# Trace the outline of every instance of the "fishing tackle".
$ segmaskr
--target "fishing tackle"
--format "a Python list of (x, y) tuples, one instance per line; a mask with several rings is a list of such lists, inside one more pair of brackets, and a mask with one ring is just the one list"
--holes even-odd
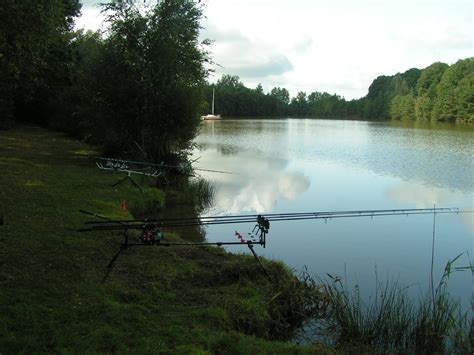
[[(249, 249), (258, 263), (264, 275), (271, 281), (272, 281), (270, 276), (263, 264), (254, 250), (254, 245), (259, 245), (265, 247), (266, 243), (266, 237), (269, 227), (269, 222), (264, 216), (258, 216), (256, 224), (252, 232), (248, 233), (250, 240), (245, 240), (241, 234), (236, 231), (235, 235), (239, 240), (239, 242), (196, 242), (192, 243), (180, 242), (166, 242), (165, 237), (163, 233), (156, 223), (145, 223), (138, 225), (134, 225), (135, 229), (140, 229), (140, 235), (139, 239), (140, 243), (136, 242), (134, 243), (129, 241), (127, 221), (116, 221), (100, 215), (86, 211), (80, 209), (80, 212), (100, 219), (110, 227), (120, 227), (116, 228), (123, 231), (124, 240), (121, 244), (118, 251), (108, 263), (106, 272), (102, 280), (105, 281), (109, 274), (112, 267), (119, 256), (122, 252), (132, 247), (139, 246), (162, 246), (166, 247), (175, 246), (225, 246), (246, 245)], [(107, 230), (103, 228), (80, 229), (79, 232)], [(85, 222), (85, 224), (91, 224), (99, 221), (92, 221), (90, 222)]]
[(127, 180), (134, 186), (143, 192), (143, 189), (133, 180), (132, 175), (139, 175), (153, 177), (157, 178), (163, 175), (163, 169), (175, 169), (179, 171), (183, 174), (192, 176), (188, 172), (192, 170), (226, 174), (233, 174), (238, 175), (238, 174), (231, 172), (216, 170), (197, 168), (192, 168), (190, 164), (173, 165), (163, 164), (159, 164), (111, 158), (101, 157), (94, 157), (96, 165), (100, 170), (113, 172), (126, 173), (127, 175), (111, 186), (114, 187)]
[[(105, 279), (113, 264), (122, 251), (134, 246), (212, 246), (246, 245), (252, 253), (266, 277), (272, 280), (254, 250), (255, 245), (266, 247), (266, 238), (270, 228), (270, 222), (322, 219), (327, 223), (327, 219), (344, 218), (374, 217), (385, 216), (454, 213), (470, 213), (474, 211), (461, 211), (457, 208), (425, 208), (423, 209), (398, 209), (370, 210), (315, 212), (260, 214), (256, 215), (218, 216), (191, 217), (162, 219), (141, 219), (117, 221), (89, 212), (81, 210), (80, 212), (100, 219), (100, 221), (95, 220), (83, 222), (87, 227), (78, 230), (82, 232), (103, 231), (123, 231), (124, 241), (115, 255), (107, 266), (108, 270)], [(238, 231), (234, 232), (239, 242), (196, 242), (192, 243), (178, 242), (167, 242), (162, 232), (162, 228), (179, 227), (185, 227), (243, 223), (251, 223), (255, 223), (254, 229), (248, 234), (249, 238), (245, 239)], [(141, 231), (140, 243), (129, 243), (127, 231), (133, 229)]]

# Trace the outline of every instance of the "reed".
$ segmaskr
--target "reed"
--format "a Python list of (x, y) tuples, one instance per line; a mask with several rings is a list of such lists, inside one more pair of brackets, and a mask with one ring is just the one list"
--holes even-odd
[(472, 265), (467, 268), (454, 268), (453, 264), (460, 256), (447, 263), (445, 270), (436, 289), (432, 294), (431, 290), (418, 301), (412, 300), (407, 294), (407, 288), (399, 285), (398, 281), (380, 282), (376, 275), (376, 285), (375, 296), (368, 301), (361, 296), (359, 285), (350, 288), (342, 278), (328, 274), (328, 279), (320, 280), (324, 293), (327, 310), (323, 328), (323, 335), (332, 337), (337, 345), (343, 347), (366, 347), (387, 351), (396, 351), (423, 353), (472, 353), (472, 347), (471, 340), (473, 333), (472, 325), (467, 314), (462, 316), (459, 303), (451, 298), (447, 290), (447, 281), (453, 272), (463, 269), (472, 269)]
[(181, 204), (193, 205), (196, 209), (198, 213), (200, 213), (210, 207), (211, 207), (214, 202), (215, 198), (215, 187), (208, 181), (202, 178), (192, 178), (182, 183), (178, 199)]

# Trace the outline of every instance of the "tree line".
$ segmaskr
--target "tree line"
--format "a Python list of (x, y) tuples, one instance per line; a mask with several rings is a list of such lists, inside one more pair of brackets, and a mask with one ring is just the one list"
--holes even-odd
[(429, 121), (461, 121), (474, 122), (474, 57), (460, 60), (451, 66), (444, 63), (437, 62), (421, 70), (415, 68), (390, 76), (383, 75), (376, 78), (369, 87), (367, 95), (359, 99), (345, 100), (343, 96), (316, 91), (311, 93), (299, 92), (292, 99), (285, 88), (276, 87), (265, 94), (260, 84), (254, 89), (245, 87), (238, 76), (224, 75), (214, 84), (207, 84), (208, 109), (213, 87), (216, 91), (215, 105), (217, 112), (227, 116), (268, 117), (300, 117), (386, 120), (391, 119)]
[(466, 58), (452, 65), (436, 63), (422, 70), (414, 69), (391, 76), (380, 76), (373, 81), (365, 97), (355, 100), (346, 100), (339, 95), (316, 91), (309, 94), (302, 92), (291, 98), (287, 89), (277, 86), (266, 94), (260, 84), (254, 89), (247, 88), (237, 76), (225, 75), (212, 85), (207, 82), (211, 61), (208, 40), (200, 41), (199, 34), (203, 8), (201, 2), (185, 0), (162, 0), (144, 10), (129, 0), (115, 0), (103, 5), (107, 23), (105, 32), (74, 31), (74, 20), (81, 12), (81, 2), (77, 0), (2, 0), (0, 6), (0, 128), (7, 128), (17, 123), (33, 123), (58, 129), (100, 145), (106, 153), (118, 155), (123, 153), (140, 154), (155, 160), (168, 160), (186, 152), (198, 131), (200, 114), (209, 113), (212, 96), (212, 88), (216, 88), (216, 112), (225, 116), (298, 117), (427, 120), (473, 120), (474, 87), (474, 58)]
[(201, 3), (185, 0), (163, 0), (146, 9), (136, 5), (135, 1), (117, 0), (102, 5), (107, 24), (105, 32), (74, 31), (74, 20), (81, 12), (80, 0), (2, 0), (0, 8), (0, 128), (7, 128), (17, 123), (34, 123), (64, 131), (102, 146), (104, 151), (111, 154), (138, 153), (154, 160), (161, 160), (184, 153), (199, 129), (199, 116), (204, 100), (203, 92), (209, 71), (205, 65), (211, 61), (207, 50), (210, 41), (199, 41), (200, 22), (203, 9)]

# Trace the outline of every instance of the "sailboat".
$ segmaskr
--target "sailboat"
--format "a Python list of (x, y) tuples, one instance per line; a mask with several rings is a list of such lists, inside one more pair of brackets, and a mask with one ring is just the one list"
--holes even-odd
[(222, 119), (221, 115), (219, 114), (215, 115), (214, 112), (215, 91), (213, 88), (212, 106), (212, 113), (207, 115), (201, 116), (201, 120), (218, 120)]

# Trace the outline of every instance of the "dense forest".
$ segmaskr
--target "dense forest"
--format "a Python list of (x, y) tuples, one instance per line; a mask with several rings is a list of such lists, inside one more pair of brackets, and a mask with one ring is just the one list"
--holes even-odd
[(420, 70), (415, 68), (390, 76), (379, 76), (371, 84), (365, 97), (348, 101), (339, 95), (316, 91), (311, 93), (299, 92), (292, 99), (285, 88), (275, 87), (268, 93), (264, 93), (261, 84), (254, 89), (246, 88), (237, 76), (224, 75), (214, 84), (208, 86), (207, 97), (211, 97), (212, 86), (216, 91), (216, 112), (228, 116), (281, 117), (285, 116), (296, 117), (369, 119), (390, 119), (432, 121), (474, 121), (474, 58), (467, 58), (450, 65), (438, 62)]
[(211, 61), (207, 49), (209, 41), (198, 41), (203, 7), (197, 2), (182, 0), (166, 0), (144, 10), (130, 1), (114, 1), (101, 6), (107, 20), (106, 32), (87, 32), (74, 30), (74, 20), (81, 12), (80, 0), (3, 0), (0, 5), (0, 122), (0, 128), (7, 128), (16, 123), (33, 123), (64, 131), (102, 146), (109, 154), (138, 153), (155, 160), (185, 152), (199, 127), (199, 113), (204, 101), (203, 90), (209, 70), (204, 66)]

